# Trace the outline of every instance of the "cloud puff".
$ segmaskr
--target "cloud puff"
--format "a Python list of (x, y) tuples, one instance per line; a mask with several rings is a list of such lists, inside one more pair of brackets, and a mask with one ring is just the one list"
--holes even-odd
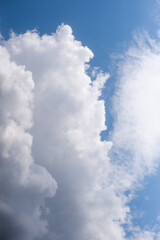
[(24, 66), (18, 66), (15, 62), (11, 61), (7, 50), (1, 46), (0, 49), (0, 125), (0, 162), (1, 166), (0, 171), (0, 221), (0, 239), (32, 239), (35, 237), (39, 236), (46, 231), (46, 222), (40, 218), (41, 212), (41, 207), (43, 206), (45, 198), (54, 196), (56, 188), (56, 184), (46, 169), (34, 163), (31, 153), (32, 141), (32, 137), (28, 131), (32, 125), (33, 93), (34, 84), (31, 72), (25, 70)]
[(101, 131), (106, 129), (105, 122), (105, 112), (104, 101), (99, 99), (103, 86), (109, 75), (96, 70), (92, 80), (86, 72), (88, 67), (87, 62), (93, 57), (93, 53), (86, 47), (83, 47), (80, 42), (75, 40), (70, 27), (66, 25), (62, 25), (57, 30), (55, 34), (39, 36), (37, 32), (27, 32), (21, 35), (12, 34), (11, 39), (2, 43), (10, 55), (11, 61), (15, 61), (19, 65), (24, 65), (26, 70), (32, 73), (35, 86), (34, 91), (34, 125), (31, 131), (33, 138), (32, 152), (36, 163), (42, 166), (54, 177), (58, 184), (58, 188), (55, 197), (46, 199), (45, 205), (49, 210), (48, 215), (42, 213), (42, 217), (45, 218), (48, 224), (48, 231), (44, 237), (42, 234), (42, 239), (78, 239), (123, 239), (125, 234), (121, 224), (125, 222), (126, 217), (129, 210), (126, 206), (126, 198), (117, 194), (114, 186), (110, 184), (108, 177), (112, 168), (110, 161), (107, 155), (111, 146), (110, 142), (102, 142), (100, 136)]
[[(70, 27), (66, 25), (61, 25), (54, 34), (41, 36), (35, 31), (29, 31), (24, 34), (17, 35), (13, 34), (7, 41), (2, 41), (0, 51), (1, 56), (0, 89), (0, 117), (1, 179), (0, 217), (4, 223), (1, 227), (1, 236), (5, 239), (27, 239), (83, 240), (122, 240), (126, 239), (123, 224), (130, 223), (131, 213), (127, 205), (131, 198), (131, 194), (125, 195), (126, 191), (132, 192), (145, 175), (153, 173), (158, 165), (159, 149), (159, 122), (160, 117), (159, 104), (160, 100), (159, 93), (160, 88), (159, 79), (159, 45), (149, 38), (137, 40), (138, 45), (132, 45), (127, 52), (119, 66), (118, 82), (113, 100), (113, 111), (115, 118), (114, 127), (111, 136), (113, 147), (111, 142), (101, 141), (100, 132), (106, 129), (105, 122), (105, 112), (104, 101), (100, 99), (102, 87), (110, 75), (102, 73), (97, 67), (92, 74), (92, 79), (87, 73), (89, 59), (93, 58), (93, 53), (86, 47), (82, 46), (81, 42), (75, 40)], [(152, 239), (154, 233), (147, 231), (140, 234), (135, 232), (136, 239)], [(56, 194), (56, 181), (58, 185)], [(107, 156), (109, 152), (111, 159)], [(10, 228), (10, 233), (6, 230)]]

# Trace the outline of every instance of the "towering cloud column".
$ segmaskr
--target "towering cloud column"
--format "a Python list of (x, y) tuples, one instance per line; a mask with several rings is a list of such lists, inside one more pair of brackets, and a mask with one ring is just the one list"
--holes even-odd
[[(46, 199), (45, 203), (48, 209), (48, 216), (44, 213), (42, 219), (46, 217), (48, 224), (48, 231), (45, 236), (46, 240), (57, 239), (73, 240), (90, 239), (115, 239), (119, 240), (124, 238), (124, 231), (120, 224), (125, 222), (128, 209), (125, 205), (126, 199), (117, 194), (115, 188), (111, 183), (110, 179), (112, 168), (107, 154), (111, 146), (110, 142), (102, 142), (100, 136), (101, 131), (106, 129), (105, 122), (105, 114), (104, 101), (99, 99), (101, 94), (101, 90), (109, 75), (97, 71), (93, 79), (86, 73), (89, 66), (87, 63), (94, 55), (87, 47), (83, 47), (81, 43), (75, 40), (70, 27), (62, 24), (57, 30), (56, 34), (39, 36), (37, 32), (27, 32), (21, 35), (12, 35), (10, 39), (4, 43), (13, 61), (20, 65), (24, 65), (27, 71), (32, 72), (33, 78), (35, 84), (34, 95), (35, 102), (34, 117), (34, 125), (31, 131), (33, 138), (33, 154), (36, 164), (42, 164), (57, 182), (58, 188), (55, 197)], [(40, 238), (44, 239), (44, 235)]]
[(7, 51), (4, 47), (0, 47), (0, 238), (4, 240), (11, 239), (33, 239), (45, 233), (47, 222), (41, 218), (41, 209), (44, 208), (44, 199), (47, 197), (53, 197), (56, 190), (56, 183), (44, 167), (35, 164), (31, 154), (32, 142), (32, 135), (28, 132), (32, 125), (33, 97), (33, 92), (34, 84), (31, 72), (25, 70), (25, 66), (19, 66), (14, 62), (10, 60), (10, 57)]

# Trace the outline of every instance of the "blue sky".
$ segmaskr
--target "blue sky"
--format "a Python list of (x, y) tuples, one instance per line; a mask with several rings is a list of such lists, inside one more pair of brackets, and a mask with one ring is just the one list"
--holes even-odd
[[(157, 34), (160, 25), (159, 21), (160, 17), (160, 5), (158, 1), (150, 0), (130, 0), (132, 1), (124, 0), (119, 1), (117, 0), (98, 0), (100, 1), (92, 0), (83, 1), (71, 0), (67, 1), (63, 0), (25, 0), (17, 0), (13, 1), (9, 0), (8, 1), (2, 0), (0, 2), (0, 31), (4, 39), (4, 45), (10, 55), (10, 59), (15, 62), (16, 62), (17, 66), (21, 65), (25, 65), (27, 70), (31, 71), (33, 74), (33, 78), (38, 78), (37, 68), (41, 68), (42, 64), (43, 66), (46, 64), (44, 62), (37, 66), (35, 63), (35, 59), (39, 60), (35, 52), (33, 56), (34, 61), (28, 59), (31, 50), (26, 50), (28, 45), (25, 46), (25, 40), (24, 42), (18, 39), (19, 34), (23, 34), (27, 31), (36, 29), (39, 34), (42, 35), (44, 34), (49, 35), (56, 32), (57, 27), (63, 23), (68, 25), (72, 28), (74, 36), (76, 40), (81, 41), (83, 46), (87, 46), (94, 54), (94, 58), (90, 60), (90, 64), (92, 69), (96, 66), (100, 68), (104, 72), (110, 73), (110, 77), (105, 84), (105, 86), (102, 91), (102, 99), (105, 100), (105, 121), (108, 128), (107, 131), (103, 130), (102, 139), (109, 140), (113, 142), (113, 148), (108, 152), (108, 156), (111, 158), (111, 162), (118, 162), (115, 168), (118, 172), (119, 167), (122, 166), (122, 186), (123, 184), (123, 170), (124, 172), (129, 163), (128, 175), (124, 175), (124, 182), (126, 176), (126, 181), (130, 187), (130, 191), (134, 196), (131, 201), (127, 200), (125, 203), (123, 202), (125, 197), (120, 200), (121, 204), (123, 205), (122, 210), (124, 205), (129, 207), (131, 211), (132, 220), (133, 226), (130, 228), (138, 227), (144, 231), (148, 231), (151, 232), (151, 235), (144, 235), (149, 233), (144, 232), (142, 239), (140, 235), (138, 235), (137, 239), (147, 240), (154, 239), (158, 240), (159, 235), (156, 235), (155, 238), (152, 236), (152, 232), (159, 232), (158, 226), (160, 222), (160, 206), (159, 208), (160, 195), (158, 194), (159, 190), (160, 179), (159, 174), (159, 165), (158, 163), (160, 156), (156, 146), (158, 146), (159, 140), (154, 140), (158, 138), (158, 133), (153, 136), (153, 144), (148, 139), (143, 141), (143, 137), (138, 128), (139, 121), (133, 129), (132, 128), (131, 124), (133, 116), (134, 120), (140, 121), (143, 120), (143, 116), (136, 111), (133, 113), (131, 113), (131, 119), (128, 121), (128, 115), (124, 117), (125, 113), (130, 113), (129, 109), (134, 109), (134, 103), (132, 106), (132, 100), (131, 98), (132, 96), (138, 109), (138, 101), (145, 98), (145, 94), (140, 98), (133, 94), (129, 99), (125, 101), (123, 100), (128, 98), (128, 89), (133, 89), (139, 93), (136, 86), (139, 86), (139, 83), (135, 84), (134, 77), (131, 78), (130, 87), (128, 84), (128, 69), (130, 69), (132, 76), (135, 75), (138, 79), (142, 79), (142, 91), (140, 91), (142, 96), (145, 88), (145, 80), (143, 83), (143, 78), (152, 73), (152, 69), (149, 73), (144, 74), (144, 68), (143, 71), (139, 71), (139, 66), (148, 66), (146, 62), (148, 61), (151, 66), (150, 58), (158, 56), (159, 53), (155, 46), (155, 43), (149, 48), (153, 54), (145, 60), (146, 55), (145, 55), (148, 50), (146, 42), (151, 40), (148, 36), (144, 41), (146, 43), (141, 43), (141, 36), (137, 42), (139, 42), (135, 44), (133, 38), (139, 35), (145, 35), (144, 31), (148, 32), (152, 39), (158, 40)], [(86, 168), (83, 166), (75, 165), (71, 171), (67, 170), (66, 179), (67, 184), (59, 176), (65, 174), (64, 169), (56, 170), (60, 172), (58, 174), (53, 170), (50, 171), (50, 163), (44, 163), (42, 158), (43, 152), (41, 154), (37, 149), (42, 148), (39, 146), (43, 146), (43, 136), (48, 136), (49, 132), (45, 126), (43, 130), (43, 125), (39, 119), (37, 120), (39, 115), (43, 120), (43, 110), (47, 112), (47, 108), (50, 115), (50, 104), (48, 104), (46, 108), (44, 104), (50, 102), (50, 98), (56, 105), (57, 101), (61, 103), (61, 97), (65, 93), (57, 91), (57, 96), (55, 92), (54, 93), (58, 100), (52, 99), (51, 95), (42, 102), (42, 111), (39, 105), (38, 100), (35, 100), (35, 105), (37, 106), (35, 116), (35, 127), (33, 127), (33, 138), (35, 141), (33, 144), (33, 157), (36, 159), (41, 158), (39, 164), (46, 168), (47, 170), (58, 183), (62, 184), (62, 191), (61, 188), (57, 194), (57, 200), (55, 197), (54, 203), (58, 210), (51, 209), (52, 202), (48, 201), (48, 207), (52, 213), (55, 211), (55, 214), (58, 220), (56, 221), (52, 216), (48, 217), (49, 224), (54, 222), (58, 232), (63, 230), (67, 236), (66, 240), (79, 236), (77, 240), (81, 237), (77, 230), (75, 230), (75, 235), (73, 234), (71, 237), (69, 230), (68, 223), (62, 224), (62, 228), (58, 225), (62, 221), (61, 219), (63, 212), (59, 215), (58, 211), (61, 207), (60, 203), (63, 198), (63, 194), (65, 193), (65, 186), (69, 186), (71, 180), (69, 176), (71, 173), (70, 171), (76, 172), (76, 168), (80, 167), (80, 169)], [(19, 57), (14, 51), (13, 45), (12, 39), (10, 36), (11, 30), (17, 34), (17, 42), (21, 45), (17, 45), (21, 50), (19, 51), (24, 51), (24, 55)], [(75, 227), (76, 228), (78, 224), (86, 223), (85, 222), (88, 216), (86, 218), (79, 215), (79, 218), (74, 215), (74, 207), (75, 209), (79, 208), (75, 199), (69, 207), (73, 206), (73, 218), (77, 224)], [(113, 186), (115, 183), (117, 191), (129, 191), (125, 185), (122, 187), (124, 190), (120, 190), (121, 186), (114, 182), (114, 176), (117, 180), (119, 175), (117, 171), (116, 177), (112, 171), (113, 182)], [(63, 112), (64, 114), (64, 118), (65, 120), (66, 109), (68, 109), (68, 105), (63, 109), (64, 105), (62, 103), (62, 106), (57, 104), (55, 108), (59, 106), (62, 107), (62, 112), (54, 113), (50, 116), (52, 119), (55, 113), (63, 118)], [(81, 137), (79, 131), (73, 133), (71, 128), (69, 133), (75, 144), (77, 140), (74, 138), (76, 135), (79, 140)], [(70, 103), (72, 107), (76, 109), (76, 105), (73, 104), (69, 97), (66, 97), (70, 94), (67, 92), (64, 98), (69, 105)], [(123, 138), (124, 131), (119, 132), (119, 128), (125, 129), (125, 125), (128, 132), (124, 138), (124, 141), (117, 142), (119, 138)], [(148, 101), (146, 99), (144, 102), (150, 104), (152, 101), (152, 95), (151, 97), (148, 89), (146, 90)], [(150, 126), (148, 122), (152, 122), (152, 115), (153, 117), (153, 124), (157, 115), (151, 112), (151, 116), (149, 120), (146, 124), (146, 126)], [(58, 239), (57, 233), (53, 233), (50, 235), (48, 234), (46, 239), (49, 240), (53, 238)], [(75, 186), (70, 189), (68, 196), (65, 201), (69, 201), (72, 197), (72, 191)], [(60, 155), (60, 147), (59, 149), (58, 145), (55, 151), (54, 150), (55, 158)], [(38, 99), (39, 99), (37, 91), (43, 91), (40, 87), (35, 90), (35, 99)], [(128, 226), (123, 228), (126, 233), (126, 238), (119, 238), (122, 239), (128, 239), (127, 236), (131, 236), (130, 235), (127, 230)], [(152, 150), (155, 146), (155, 152), (157, 153), (152, 153), (152, 151), (148, 150), (148, 146), (151, 146)], [(153, 172), (151, 167), (152, 158), (155, 158), (155, 165), (153, 162)], [(93, 123), (93, 127), (97, 127), (97, 129), (101, 129), (98, 122), (96, 126)], [(85, 147), (80, 145), (82, 141), (77, 145), (81, 146), (74, 151), (78, 152), (80, 147), (85, 148)], [(55, 164), (55, 169), (59, 169), (58, 160)], [(48, 88), (44, 96), (51, 93), (48, 86)], [(39, 134), (39, 126), (42, 126), (42, 134)], [(148, 117), (146, 110), (144, 110), (144, 118)], [(44, 123), (46, 120), (46, 126), (51, 122), (44, 118)], [(124, 220), (122, 216), (122, 220), (116, 220), (122, 222), (120, 226), (124, 224)], [(115, 238), (111, 237), (106, 240), (112, 240), (117, 239), (115, 235)], [(138, 142), (134, 149), (130, 146), (133, 146), (136, 141)], [(90, 53), (86, 51), (86, 56), (91, 57)], [(82, 105), (84, 106), (90, 100), (86, 100)], [(51, 137), (48, 137), (48, 145), (49, 147)], [(137, 176), (134, 169), (134, 168), (137, 165)], [(58, 76), (63, 73), (63, 66)], [(58, 136), (58, 140), (54, 140), (61, 142), (61, 137)], [(67, 153), (70, 158), (72, 158), (72, 153)], [(63, 37), (63, 33), (60, 32), (58, 36)], [(151, 107), (155, 106), (156, 98)], [(136, 63), (134, 58), (140, 59)], [(68, 122), (61, 125), (71, 124), (72, 123)], [(59, 134), (56, 132), (52, 134), (56, 136)], [(150, 82), (148, 79), (147, 83), (150, 87)], [(98, 89), (96, 92), (95, 96), (98, 96)], [(89, 114), (88, 119), (93, 120)], [(46, 152), (44, 151), (44, 156), (47, 155), (47, 149)], [(51, 155), (48, 155), (48, 158), (51, 158), (52, 153), (51, 151)], [(134, 180), (127, 180), (133, 178), (135, 177), (135, 183)], [(134, 230), (134, 233), (137, 234), (138, 230)], [(60, 68), (53, 70), (58, 72)], [(68, 169), (67, 166), (72, 163), (66, 164), (66, 169)], [(67, 147), (70, 148), (70, 143), (68, 143)], [(156, 131), (153, 126), (154, 131), (157, 133), (159, 129)], [(131, 139), (131, 132), (133, 135), (133, 139)], [(62, 120), (57, 120), (55, 124), (57, 123)], [(156, 92), (157, 100), (158, 98), (158, 93)], [(79, 122), (77, 115), (75, 115), (77, 118), (77, 122)], [(144, 127), (144, 137), (146, 132)], [(133, 132), (137, 130), (137, 135)], [(52, 147), (48, 148), (48, 153)], [(68, 214), (69, 210), (67, 210), (65, 214)], [(136, 44), (140, 46), (142, 47), (136, 47)], [(45, 72), (47, 77), (49, 73)], [(142, 179), (139, 177), (142, 173)], [(115, 194), (115, 200), (118, 195)], [(128, 163), (125, 165), (124, 160)], [(68, 115), (66, 115), (66, 119), (68, 119)], [(49, 225), (49, 229), (53, 225)], [(99, 238), (98, 240), (104, 239), (99, 237)], [(97, 76), (100, 73), (96, 72)], [(94, 104), (94, 99), (91, 98)], [(37, 159), (34, 161), (38, 163)], [(77, 186), (79, 184), (77, 179)], [(83, 217), (85, 220), (81, 221)], [(31, 232), (33, 238), (34, 234)], [(127, 101), (131, 104), (128, 105)], [(133, 170), (134, 173), (132, 173), (132, 166)], [(65, 30), (69, 32), (71, 30)], [(131, 55), (130, 51), (133, 51)], [(136, 68), (136, 74), (134, 71)], [(67, 87), (63, 88), (67, 90)], [(125, 110), (125, 104), (127, 105)], [(117, 110), (118, 107), (121, 110)], [(100, 112), (104, 112), (101, 109)], [(63, 152), (62, 155), (66, 155)], [(64, 203), (62, 200), (62, 206)], [(73, 224), (72, 220), (70, 224)], [(135, 235), (133, 239), (136, 239)], [(152, 128), (151, 131), (151, 136), (152, 134)], [(137, 141), (138, 137), (140, 140)], [(132, 50), (132, 45), (134, 46)], [(131, 57), (135, 54), (133, 58)], [(133, 61), (129, 59), (132, 58)], [(47, 61), (45, 62), (49, 65)], [(88, 123), (88, 128), (90, 128)], [(82, 156), (84, 154), (82, 151)], [(154, 82), (151, 86), (154, 85)], [(83, 60), (84, 62), (87, 60)], [(56, 87), (58, 88), (58, 84)], [(46, 57), (47, 60), (47, 54)], [(24, 129), (25, 132), (25, 126)]]
[(123, 1), (101, 0), (100, 2), (88, 0), (89, 1), (74, 1), (70, 0), (68, 1), (46, 0), (22, 1), (18, 0), (14, 1), (0, 1), (0, 14), (1, 18), (0, 27), (2, 34), (7, 37), (11, 29), (17, 33), (22, 33), (28, 30), (37, 29), (41, 34), (54, 32), (56, 29), (62, 22), (71, 26), (74, 32), (75, 37), (81, 41), (85, 45), (89, 46), (96, 56), (93, 61), (95, 65), (101, 66), (104, 70), (108, 69), (110, 59), (110, 55), (117, 51), (121, 51), (131, 38), (132, 32), (138, 29), (147, 29), (151, 34), (155, 34), (158, 25), (156, 22), (155, 17), (157, 10), (157, 6), (156, 1), (148, 0), (147, 2), (144, 0), (139, 1), (137, 0), (133, 1), (121, 0)]

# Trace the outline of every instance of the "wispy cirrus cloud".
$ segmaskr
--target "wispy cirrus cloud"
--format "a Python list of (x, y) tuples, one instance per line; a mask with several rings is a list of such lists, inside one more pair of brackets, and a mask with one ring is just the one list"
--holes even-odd
[[(140, 33), (135, 33), (134, 38), (128, 49), (121, 59), (118, 65), (117, 81), (115, 93), (113, 99), (113, 113), (114, 119), (113, 130), (111, 134), (111, 138), (113, 145), (110, 156), (115, 166), (115, 181), (119, 181), (119, 189), (134, 192), (143, 182), (145, 176), (156, 173), (159, 165), (159, 161), (160, 153), (159, 149), (160, 139), (160, 124), (159, 126), (160, 118), (160, 44), (159, 39), (153, 39), (145, 32)], [(133, 228), (133, 239), (158, 239), (158, 229), (149, 231), (149, 228), (145, 230)]]
[(118, 78), (115, 95), (113, 99), (113, 110), (115, 118), (114, 129), (112, 136), (115, 152), (120, 160), (122, 165), (127, 167), (130, 166), (131, 172), (128, 174), (133, 174), (135, 180), (140, 177), (154, 172), (159, 162), (159, 157), (160, 153), (159, 149), (160, 137), (160, 128), (159, 124), (160, 116), (160, 82), (159, 78), (160, 74), (159, 61), (160, 58), (159, 41), (152, 40), (147, 33), (143, 32), (139, 37), (135, 36), (136, 40), (133, 42), (124, 56), (118, 68)]

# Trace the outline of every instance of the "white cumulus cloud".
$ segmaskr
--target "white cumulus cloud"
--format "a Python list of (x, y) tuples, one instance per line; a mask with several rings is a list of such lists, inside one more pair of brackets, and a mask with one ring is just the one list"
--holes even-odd
[[(92, 78), (87, 74), (88, 62), (93, 57), (93, 53), (87, 47), (83, 47), (81, 42), (75, 40), (70, 27), (66, 25), (61, 25), (54, 34), (41, 36), (35, 31), (30, 31), (17, 35), (13, 33), (9, 39), (1, 41), (0, 58), (0, 139), (1, 157), (0, 184), (1, 188), (0, 203), (0, 218), (4, 222), (0, 228), (0, 235), (4, 239), (21, 239), (32, 240), (36, 239), (59, 240), (122, 240), (126, 239), (123, 224), (129, 223), (132, 215), (127, 205), (133, 195), (125, 195), (126, 190), (132, 192), (145, 175), (153, 173), (158, 165), (159, 150), (160, 114), (159, 105), (160, 101), (159, 66), (159, 45), (147, 37), (148, 45), (139, 38), (138, 42), (139, 46), (131, 46), (119, 66), (119, 79), (113, 102), (113, 111), (115, 119), (112, 135), (113, 147), (111, 142), (101, 141), (100, 132), (106, 129), (105, 122), (105, 112), (104, 101), (100, 99), (101, 91), (109, 75), (102, 72), (96, 67), (92, 74)], [(144, 230), (142, 234), (136, 233), (137, 239), (152, 239), (155, 233)], [(110, 150), (111, 159), (107, 156)], [(7, 231), (8, 226), (12, 231)]]
[(44, 203), (44, 198), (54, 196), (56, 188), (56, 184), (55, 181), (45, 168), (34, 163), (31, 152), (32, 142), (32, 136), (28, 132), (32, 125), (33, 95), (34, 82), (33, 81), (31, 72), (25, 70), (24, 66), (19, 66), (14, 62), (10, 60), (9, 54), (5, 48), (1, 46), (0, 49), (0, 125), (0, 162), (1, 166), (0, 171), (0, 219), (1, 223), (0, 228), (0, 239), (30, 239), (41, 235), (41, 234), (46, 232), (46, 221), (40, 219), (41, 207)]
[(69, 26), (63, 25), (57, 29), (56, 34), (39, 36), (37, 32), (27, 32), (21, 35), (17, 35), (13, 34), (9, 40), (2, 43), (9, 53), (11, 61), (15, 61), (17, 65), (24, 65), (26, 70), (32, 73), (35, 86), (34, 91), (34, 125), (30, 132), (33, 136), (33, 141), (32, 152), (36, 164), (43, 166), (52, 176), (56, 180), (58, 187), (55, 197), (46, 199), (45, 205), (48, 209), (48, 215), (41, 212), (41, 218), (46, 220), (48, 224), (48, 231), (45, 236), (46, 239), (107, 239), (123, 239), (124, 235), (124, 230), (119, 224), (125, 222), (128, 209), (125, 205), (126, 199), (117, 195), (114, 186), (110, 186), (107, 177), (111, 168), (107, 153), (111, 146), (111, 142), (102, 142), (100, 138), (101, 131), (106, 129), (105, 122), (105, 112), (104, 101), (99, 99), (101, 93), (101, 89), (109, 76), (99, 71), (99, 73), (94, 72), (94, 81), (86, 74), (87, 62), (93, 57), (93, 53), (86, 47), (83, 47), (80, 42), (76, 41)]

